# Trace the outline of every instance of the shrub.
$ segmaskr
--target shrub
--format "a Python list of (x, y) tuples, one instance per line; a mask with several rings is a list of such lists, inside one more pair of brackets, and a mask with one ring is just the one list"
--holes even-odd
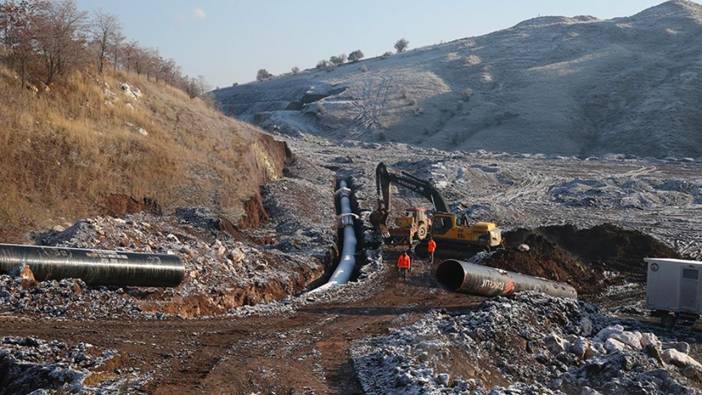
[(257, 81), (261, 81), (269, 79), (273, 77), (273, 74), (272, 74), (265, 69), (260, 69), (259, 71), (258, 69), (257, 75), (256, 77)]
[(401, 53), (406, 51), (406, 50), (409, 45), (409, 41), (403, 38), (399, 40), (394, 44), (394, 48), (396, 49), (397, 53)]
[(296, 66), (291, 69), (292, 74), (298, 74), (300, 71), (299, 67)]
[(327, 69), (331, 67), (332, 65), (329, 61), (325, 60), (321, 60), (317, 63), (316, 68), (319, 69)]
[(386, 52), (380, 57), (384, 58), (388, 58), (392, 56), (393, 54), (392, 52), (388, 51)]
[(347, 55), (345, 54), (341, 54), (337, 56), (333, 56), (329, 58), (330, 63), (336, 66), (337, 66), (341, 65), (345, 63), (347, 59)]
[(360, 50), (355, 50), (349, 54), (348, 59), (351, 62), (356, 62), (364, 58), (364, 55), (362, 51)]

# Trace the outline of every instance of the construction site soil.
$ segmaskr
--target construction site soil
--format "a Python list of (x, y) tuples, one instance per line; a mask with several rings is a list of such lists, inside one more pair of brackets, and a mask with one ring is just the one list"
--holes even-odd
[[(177, 253), (186, 262), (186, 281), (174, 290), (87, 288), (77, 280), (42, 283), (24, 290), (19, 279), (0, 275), (0, 299), (8, 300), (0, 312), (0, 371), (8, 384), (28, 391), (43, 388), (50, 392), (126, 393), (289, 393), (294, 394), (403, 393), (508, 392), (510, 387), (528, 393), (574, 393), (574, 384), (602, 391), (623, 391), (695, 393), (701, 388), (702, 368), (695, 365), (702, 355), (697, 327), (669, 329), (654, 324), (643, 304), (643, 256), (702, 258), (701, 208), (688, 185), (701, 185), (702, 163), (623, 158), (581, 159), (478, 152), (456, 153), (391, 144), (375, 145), (350, 141), (339, 145), (314, 137), (286, 140), (294, 154), (282, 177), (263, 186), (260, 203), (266, 212), (257, 227), (234, 226), (221, 217), (198, 208), (185, 208), (161, 215), (138, 213), (119, 218), (91, 218), (62, 231), (42, 232), (35, 242), (58, 245)], [(329, 255), (335, 247), (334, 177), (352, 177), (360, 216), (365, 222), (375, 202), (374, 169), (379, 161), (436, 183), (454, 210), (475, 219), (496, 221), (505, 231), (505, 249), (460, 258), (570, 283), (580, 291), (580, 302), (534, 296), (494, 299), (449, 292), (440, 287), (428, 262), (418, 257), (407, 280), (401, 281), (393, 268), (400, 248), (386, 246), (376, 261), (371, 250), (358, 281), (313, 295), (304, 292), (330, 272)], [(598, 194), (608, 205), (575, 206), (552, 195), (552, 188), (578, 178), (613, 178), (662, 186), (643, 191), (608, 189)], [(648, 355), (638, 339), (630, 348), (610, 335), (662, 340), (653, 347), (668, 359), (662, 362)], [(421, 198), (398, 189), (394, 193), (394, 211), (429, 205)], [(631, 193), (650, 203), (645, 209), (612, 203)], [(575, 356), (569, 350), (577, 344), (593, 344), (593, 354)], [(38, 372), (60, 368), (64, 379), (43, 380)], [(587, 331), (571, 327), (582, 315), (594, 320)], [(528, 374), (535, 362), (545, 374)], [(84, 358), (71, 350), (76, 348), (90, 350)], [(372, 236), (365, 232), (366, 247), (373, 246)], [(373, 377), (372, 371), (388, 373), (382, 377)], [(591, 377), (585, 371), (602, 372)]]
[[(496, 251), (481, 261), (484, 265), (568, 283), (574, 287), (582, 295), (601, 293), (606, 287), (625, 282), (643, 283), (646, 275), (646, 265), (643, 259), (647, 257), (659, 257), (682, 258), (676, 251), (650, 236), (637, 231), (628, 230), (609, 224), (603, 224), (587, 229), (578, 229), (571, 225), (542, 227), (534, 229), (519, 229), (505, 233), (505, 248)], [(620, 273), (614, 278), (605, 272)], [(529, 246), (523, 251), (518, 248), (522, 245)]]

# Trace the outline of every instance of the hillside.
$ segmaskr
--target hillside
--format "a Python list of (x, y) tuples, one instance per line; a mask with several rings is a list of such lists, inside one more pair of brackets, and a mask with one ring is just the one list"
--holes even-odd
[(402, 54), (345, 64), (332, 70), (314, 70), (214, 91), (215, 96), (225, 112), (268, 129), (293, 134), (301, 132), (370, 141), (389, 140), (436, 148), (583, 155), (622, 153), (649, 156), (698, 157), (702, 156), (702, 54), (702, 6), (691, 1), (673, 0), (629, 17), (601, 20), (589, 16), (536, 18), (495, 33), (412, 50)]
[(165, 84), (154, 82), (133, 74), (117, 73), (98, 78), (88, 73), (76, 73), (65, 83), (42, 89), (31, 86), (21, 90), (16, 74), (0, 68), (0, 176), (3, 186), (0, 190), (0, 236), (5, 240), (21, 240), (25, 231), (66, 224), (88, 215), (120, 215), (134, 211), (170, 211), (177, 207), (207, 206), (235, 223), (254, 224), (261, 219), (259, 185), (280, 175), (287, 155), (285, 146), (246, 124), (233, 120), (214, 110), (200, 99), (191, 99), (183, 92)]

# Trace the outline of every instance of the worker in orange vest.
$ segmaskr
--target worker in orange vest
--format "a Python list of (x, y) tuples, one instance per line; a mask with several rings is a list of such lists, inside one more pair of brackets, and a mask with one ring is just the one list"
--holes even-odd
[(403, 279), (406, 279), (407, 272), (411, 270), (411, 259), (406, 250), (399, 257), (397, 261), (397, 265), (400, 275)]
[(427, 249), (430, 256), (430, 264), (433, 264), (434, 259), (434, 255), (437, 248), (437, 244), (436, 243), (433, 239), (434, 238), (430, 237), (427, 245)]

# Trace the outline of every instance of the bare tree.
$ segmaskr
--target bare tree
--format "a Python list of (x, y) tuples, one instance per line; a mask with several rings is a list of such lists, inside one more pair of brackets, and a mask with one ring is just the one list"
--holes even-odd
[(111, 54), (114, 71), (118, 70), (120, 63), (121, 56), (123, 55), (123, 49), (126, 38), (123, 34), (119, 33), (115, 35), (112, 45), (109, 49)]
[(200, 97), (207, 93), (211, 88), (206, 81), (205, 76), (200, 75), (196, 78), (183, 77), (183, 89), (191, 98)]
[(257, 75), (256, 77), (257, 81), (261, 81), (269, 79), (273, 77), (273, 74), (272, 74), (265, 69), (260, 69), (259, 71), (258, 69)]
[(359, 49), (354, 51), (349, 54), (348, 59), (351, 62), (356, 62), (361, 60), (364, 56), (363, 52)]
[(0, 4), (0, 35), (3, 50), (0, 54), (8, 67), (15, 69), (20, 76), (21, 85), (24, 85), (28, 75), (34, 53), (33, 44), (34, 34), (33, 30), (39, 3), (37, 0), (32, 2), (24, 0), (19, 2), (13, 1), (5, 1)]
[(75, 0), (0, 0), (0, 60), (20, 75), (22, 84), (27, 80), (33, 81), (40, 80), (48, 85), (73, 72), (85, 70), (95, 64), (99, 73), (106, 72), (106, 66), (111, 62), (116, 70), (121, 67), (129, 72), (134, 71), (156, 81), (162, 81), (186, 91), (200, 95), (209, 89), (203, 77), (191, 78), (184, 74), (174, 60), (162, 58), (156, 49), (144, 48), (134, 41), (125, 42), (125, 37), (121, 34), (118, 20), (113, 16), (98, 11), (90, 21), (86, 13), (78, 10)]
[(109, 51), (117, 46), (117, 41), (118, 37), (121, 37), (121, 28), (117, 18), (113, 15), (107, 14), (100, 10), (95, 12), (92, 24), (92, 33), (93, 39), (97, 46), (98, 55), (97, 64), (97, 69), (99, 73), (103, 73), (105, 62)]
[(199, 92), (198, 96), (202, 95), (210, 91), (212, 88), (209, 84), (206, 79), (204, 75), (198, 75), (197, 79), (196, 77), (197, 88)]
[(396, 48), (397, 53), (401, 53), (406, 51), (406, 50), (409, 45), (409, 41), (403, 38), (399, 39), (394, 45), (395, 50)]
[(73, 0), (56, 0), (42, 3), (37, 18), (35, 39), (38, 52), (44, 63), (44, 82), (49, 86), (58, 75), (66, 74), (84, 62), (85, 58), (87, 13), (78, 10)]
[(135, 41), (129, 41), (120, 45), (119, 51), (121, 55), (123, 68), (128, 72), (129, 72), (134, 64), (135, 58), (140, 45)]

